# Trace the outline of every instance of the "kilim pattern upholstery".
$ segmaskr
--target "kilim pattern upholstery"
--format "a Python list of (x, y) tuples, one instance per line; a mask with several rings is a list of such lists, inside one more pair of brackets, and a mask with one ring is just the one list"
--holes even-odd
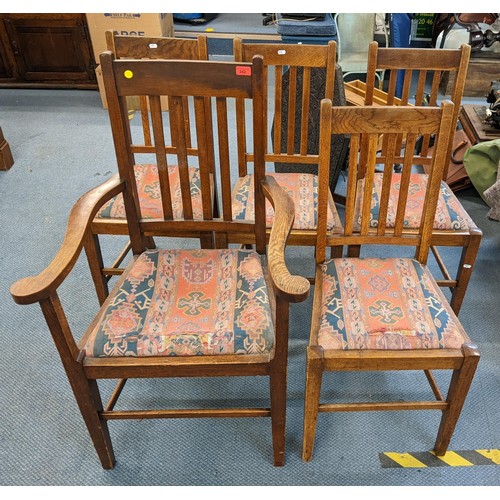
[(269, 353), (274, 345), (274, 333), (268, 295), (259, 255), (251, 250), (224, 249), (220, 250), (149, 250), (142, 254), (133, 265), (124, 282), (112, 298), (87, 342), (85, 349), (87, 356), (96, 357), (121, 356), (185, 356), (231, 354), (256, 354)]
[[(475, 225), (453, 192), (446, 183), (442, 180), (434, 224), (434, 230), (465, 230)], [(405, 213), (404, 224), (404, 229), (419, 229), (428, 179), (427, 174), (411, 174)], [(394, 227), (401, 182), (401, 174), (393, 173), (391, 180), (388, 211), (386, 227)], [(375, 173), (371, 207), (370, 226), (377, 227), (380, 209), (379, 203), (381, 198), (383, 173)], [(356, 200), (356, 213), (359, 214), (363, 203), (363, 190), (361, 185)], [(356, 229), (359, 229), (360, 216), (358, 214)], [(363, 183), (363, 179), (358, 182)]]
[[(274, 177), (279, 185), (286, 191), (293, 200), (295, 205), (295, 217), (293, 229), (315, 230), (317, 226), (318, 177), (314, 174), (300, 173), (273, 173), (269, 175)], [(233, 191), (232, 208), (235, 219), (240, 220), (254, 220), (255, 210), (253, 176), (250, 174), (239, 178)], [(328, 210), (327, 229), (340, 228), (341, 222), (336, 212), (329, 205)], [(274, 216), (274, 211), (270, 203), (266, 201), (266, 224), (268, 228), (272, 227)]]
[(469, 339), (428, 271), (417, 260), (405, 258), (393, 259), (382, 259), (376, 258), (354, 259), (345, 258), (326, 261), (322, 266), (323, 271), (321, 325), (318, 334), (318, 343), (325, 349), (371, 349), (386, 350), (460, 348)]
[[(140, 164), (134, 166), (134, 171), (136, 179), (142, 218), (148, 219), (163, 218), (163, 212), (160, 193), (160, 187), (157, 164)], [(181, 189), (178, 166), (172, 165), (168, 167), (168, 172), (172, 202), (173, 220), (182, 219), (183, 215)], [(194, 167), (189, 167), (189, 175), (191, 187), (191, 196), (194, 219), (202, 219), (203, 214), (199, 173), (198, 169)], [(112, 199), (103, 206), (97, 214), (97, 218), (102, 219), (110, 218), (113, 219), (126, 219), (125, 209), (123, 201), (123, 196), (120, 194)]]

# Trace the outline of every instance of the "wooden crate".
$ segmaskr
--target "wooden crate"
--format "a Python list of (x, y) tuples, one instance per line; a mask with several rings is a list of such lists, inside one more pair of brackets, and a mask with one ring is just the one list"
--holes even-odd
[[(366, 91), (366, 83), (360, 80), (356, 80), (344, 83), (347, 105), (362, 106), (364, 105)], [(388, 94), (378, 88), (374, 88), (373, 95), (373, 105), (386, 106)], [(394, 98), (394, 105), (401, 105), (401, 100), (397, 98)]]
[[(491, 81), (500, 80), (500, 54), (490, 53), (492, 57), (486, 57), (472, 56), (470, 60), (463, 95), (473, 97), (486, 97), (489, 91)], [(440, 89), (443, 94), (449, 96), (454, 84), (455, 75), (446, 72), (442, 79)]]

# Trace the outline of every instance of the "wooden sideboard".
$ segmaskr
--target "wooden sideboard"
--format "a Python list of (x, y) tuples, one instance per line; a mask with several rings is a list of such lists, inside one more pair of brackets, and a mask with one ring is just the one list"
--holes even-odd
[(0, 87), (63, 88), (97, 89), (97, 82), (95, 72), (95, 63), (85, 14), (5, 14), (0, 14)]

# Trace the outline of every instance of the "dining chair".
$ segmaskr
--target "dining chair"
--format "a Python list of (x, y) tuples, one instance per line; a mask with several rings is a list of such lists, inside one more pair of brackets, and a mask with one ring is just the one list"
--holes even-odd
[[(315, 234), (318, 221), (317, 214), (319, 135), (317, 128), (320, 100), (325, 97), (334, 100), (342, 97), (335, 89), (336, 81), (336, 41), (329, 41), (327, 45), (272, 43), (245, 43), (239, 38), (234, 39), (234, 61), (249, 62), (256, 55), (263, 55), (266, 86), (265, 102), (267, 118), (262, 132), (266, 138), (265, 151), (266, 169), (294, 200), (296, 214), (288, 245), (313, 246), (315, 242)], [(255, 201), (252, 189), (252, 175), (248, 167), (253, 161), (252, 151), (247, 146), (246, 115), (247, 111), (240, 101), (237, 105), (237, 120), (238, 139), (241, 145), (238, 161), (239, 169), (239, 178), (233, 189), (233, 210), (238, 218), (253, 218), (255, 210)], [(332, 149), (337, 153), (326, 167), (326, 182), (330, 185), (335, 184), (343, 163), (340, 156), (346, 157), (348, 144), (346, 136), (332, 137)], [(328, 230), (332, 233), (340, 229), (341, 224), (333, 198), (331, 195), (328, 202)], [(266, 206), (267, 232), (271, 230), (274, 215), (272, 207), (268, 202)], [(272, 136), (268, 131), (272, 122)]]
[[(440, 285), (451, 290), (451, 305), (457, 315), (460, 311), (479, 250), (482, 234), (457, 197), (446, 182), (449, 164), (451, 160), (453, 141), (458, 120), (471, 50), (469, 45), (463, 44), (460, 49), (394, 48), (378, 47), (377, 42), (372, 42), (369, 47), (369, 52), (366, 85), (365, 105), (374, 104), (374, 95), (377, 71), (384, 70), (388, 81), (387, 94), (387, 105), (406, 105), (410, 103), (418, 106), (427, 105), (436, 106), (440, 99), (439, 88), (443, 77), (452, 75), (454, 82), (449, 99), (455, 104), (452, 120), (453, 124), (446, 152), (447, 159), (443, 173), (438, 204), (432, 234), (431, 249), (444, 279), (437, 280)], [(415, 148), (414, 165), (422, 166), (425, 172), (429, 170), (432, 160), (430, 147), (433, 137), (429, 134), (424, 134), (419, 139), (420, 147)], [(457, 264), (454, 254), (444, 259), (438, 247), (461, 247), (461, 254)], [(380, 182), (374, 184), (372, 219), (372, 223), (376, 224)], [(426, 178), (421, 171), (415, 170), (411, 177), (415, 189), (419, 188)], [(395, 94), (398, 71), (403, 82), (401, 99), (397, 99)], [(405, 226), (405, 230), (414, 231), (421, 222), (414, 216)], [(396, 191), (391, 191), (390, 197), (396, 196)]]
[[(310, 284), (305, 278), (289, 274), (284, 258), (286, 241), (294, 216), (293, 202), (271, 177), (265, 176), (263, 135), (254, 132), (254, 193), (263, 208), (265, 198), (271, 199), (277, 216), (267, 245), (264, 210), (257, 210), (255, 220), (239, 221), (230, 215), (230, 191), (227, 187), (232, 172), (228, 150), (231, 131), (229, 115), (234, 99), (252, 100), (252, 128), (262, 130), (264, 115), (264, 87), (262, 58), (255, 57), (252, 63), (177, 60), (117, 59), (111, 51), (100, 56), (119, 173), (78, 200), (71, 211), (65, 238), (54, 260), (37, 276), (24, 278), (11, 285), (11, 293), (17, 304), (39, 303), (101, 463), (106, 470), (116, 465), (108, 422), (119, 419), (194, 418), (216, 418), (222, 427), (225, 418), (248, 417), (271, 417), (273, 464), (284, 465), (286, 409), (288, 312), (290, 303), (306, 300)], [(57, 293), (76, 262), (99, 209), (118, 194), (122, 194), (133, 257), (82, 336), (73, 334)], [(138, 182), (135, 173), (134, 146), (126, 99), (133, 94), (148, 97), (152, 130), (152, 146), (146, 151), (157, 166), (161, 212), (153, 218), (145, 217), (137, 196)], [(186, 408), (185, 398), (157, 393), (152, 379), (185, 378), (213, 381), (215, 377), (243, 377), (249, 377), (270, 403), (262, 407), (226, 402), (226, 394), (217, 394), (218, 405), (209, 397), (196, 408)], [(212, 233), (234, 231), (252, 233), (256, 250), (238, 249), (187, 248), (170, 237), (186, 231)], [(121, 407), (119, 399), (128, 379), (140, 380), (160, 408)], [(194, 101), (193, 133), (198, 147), (194, 152), (185, 125), (184, 98)], [(223, 180), (221, 194), (223, 211), (220, 217), (213, 213), (213, 168)], [(99, 384), (108, 378), (118, 382), (107, 404), (103, 405)], [(171, 196), (171, 164), (178, 168), (179, 200)], [(213, 122), (208, 119), (206, 100), (214, 101), (216, 111)], [(161, 107), (161, 96), (169, 96), (168, 121)], [(156, 237), (158, 248), (148, 248), (146, 235)], [(67, 300), (76, 300), (71, 284), (66, 283)], [(175, 146), (166, 141), (170, 127), (175, 137)], [(211, 157), (213, 149), (221, 152), (216, 163)], [(227, 438), (237, 443), (245, 437), (239, 435)], [(177, 403), (182, 409), (169, 408)], [(239, 450), (234, 446), (235, 461)], [(207, 140), (216, 142), (210, 148)]]
[[(130, 252), (131, 246), (129, 240), (110, 265), (105, 265), (100, 241), (104, 235), (128, 236), (128, 232), (123, 197), (120, 193), (104, 205), (93, 220), (90, 233), (86, 240), (85, 248), (88, 262), (94, 281), (99, 303), (103, 303), (109, 292), (109, 281), (114, 276), (120, 275), (123, 271), (122, 263)], [(208, 60), (207, 35), (198, 35), (196, 39), (188, 39), (168, 37), (151, 37), (119, 35), (109, 30), (105, 32), (107, 47), (117, 59), (163, 59)], [(159, 182), (158, 167), (155, 162), (147, 164), (140, 161), (140, 155), (153, 149), (152, 134), (148, 97), (144, 95), (127, 97), (128, 107), (133, 98), (137, 101), (138, 110), (133, 110), (133, 114), (137, 113), (140, 118), (140, 126), (131, 128), (135, 143), (131, 152), (138, 158), (135, 168), (139, 201), (145, 218), (154, 218), (161, 214), (161, 206), (158, 191)], [(189, 237), (199, 239), (201, 248), (210, 248), (212, 242), (210, 234), (192, 233), (188, 230), (183, 229), (176, 235), (181, 238)], [(179, 206), (180, 196), (179, 169), (171, 168), (169, 172), (175, 205)], [(190, 134), (190, 113), (188, 100), (184, 97), (184, 106), (186, 133)], [(148, 235), (146, 237), (149, 249), (155, 247), (154, 239)], [(168, 96), (162, 96), (162, 109), (168, 108)], [(198, 147), (189, 142), (189, 149)], [(175, 142), (175, 135), (168, 139)], [(175, 216), (181, 215), (177, 211)]]
[[(318, 234), (316, 248), (316, 274), (310, 335), (306, 356), (306, 375), (302, 459), (311, 461), (315, 441), (323, 447), (335, 445), (316, 435), (318, 413), (371, 411), (438, 410), (442, 413), (434, 449), (436, 455), (443, 456), (446, 452), (474, 375), (480, 357), (478, 347), (471, 341), (426, 265), (432, 238), (432, 228), (438, 202), (450, 131), (454, 126), (454, 105), (448, 100), (440, 106), (360, 107), (334, 107), (329, 100), (323, 100), (321, 112), (321, 163), (328, 162), (331, 133), (349, 133), (351, 138), (343, 235), (335, 237), (339, 243), (359, 245), (369, 249), (369, 255), (362, 258), (346, 256), (327, 260), (326, 249), (329, 244), (325, 224), (325, 212), (328, 198), (325, 184), (320, 181)], [(383, 401), (365, 396), (375, 390), (368, 379), (363, 379), (367, 386), (361, 395), (354, 388), (343, 392), (339, 382), (326, 393), (320, 390), (326, 372), (377, 372), (402, 378), (406, 371), (422, 371), (429, 382), (431, 398), (416, 401), (401, 399), (401, 394)], [(412, 192), (411, 174), (413, 161), (413, 147), (420, 134), (435, 134), (436, 141), (429, 175), (417, 194)], [(376, 167), (383, 165), (377, 226), (371, 225), (372, 195), (376, 178)], [(409, 233), (404, 229), (408, 207), (418, 201), (420, 222), (416, 231)], [(441, 393), (433, 370), (452, 371), (447, 394)], [(400, 158), (399, 142), (401, 138), (408, 144), (404, 156)], [(391, 189), (397, 183), (398, 200), (392, 206)], [(411, 432), (411, 421), (408, 417), (401, 432)], [(402, 173), (394, 173), (394, 164), (402, 162)], [(384, 135), (385, 149), (379, 151), (380, 134)], [(389, 246), (398, 250), (398, 257), (390, 257)], [(350, 401), (334, 399), (348, 392)], [(345, 373), (344, 382), (354, 375)], [(363, 433), (363, 439), (370, 439), (369, 433)], [(387, 391), (378, 385), (377, 392)]]

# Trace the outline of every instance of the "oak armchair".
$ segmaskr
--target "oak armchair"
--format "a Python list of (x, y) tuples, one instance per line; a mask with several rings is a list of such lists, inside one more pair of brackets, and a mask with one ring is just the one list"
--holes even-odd
[[(221, 217), (213, 213), (213, 167), (229, 182), (232, 170), (228, 153), (228, 102), (239, 97), (253, 102), (252, 127), (261, 130), (264, 113), (262, 59), (255, 57), (252, 63), (115, 59), (111, 51), (100, 55), (119, 174), (81, 197), (71, 212), (65, 239), (58, 254), (49, 266), (37, 276), (25, 278), (13, 284), (10, 292), (19, 305), (39, 302), (65, 369), (79, 407), (103, 468), (113, 468), (115, 461), (108, 422), (117, 419), (232, 417), (271, 417), (274, 465), (284, 465), (285, 443), (288, 312), (289, 303), (303, 301), (310, 291), (307, 279), (289, 274), (284, 259), (285, 244), (294, 216), (293, 204), (284, 191), (264, 173), (264, 152), (261, 134), (254, 134), (254, 186), (257, 200), (270, 199), (274, 206), (276, 217), (267, 246), (264, 212), (259, 209), (253, 221), (235, 221), (225, 209)], [(58, 296), (58, 288), (76, 263), (99, 207), (120, 193), (123, 197), (133, 257), (81, 338), (77, 341), (70, 328)], [(129, 409), (119, 408), (119, 398), (128, 378), (221, 377), (247, 376), (270, 379), (269, 407), (245, 408)], [(138, 94), (148, 96), (152, 127), (152, 154), (158, 166), (162, 214), (154, 218), (143, 218), (138, 198), (126, 97)], [(165, 237), (184, 230), (214, 234), (234, 231), (251, 233), (256, 243), (255, 250), (231, 249), (172, 249)], [(199, 148), (196, 167), (191, 167), (183, 109), (184, 97), (194, 100), (195, 115), (193, 128)], [(172, 156), (178, 167), (183, 218), (174, 218), (168, 171)], [(107, 404), (103, 405), (99, 389), (101, 379), (115, 379), (118, 383)], [(208, 120), (205, 106), (207, 99), (216, 101), (215, 125)], [(169, 122), (165, 122), (160, 103), (161, 95), (169, 96)], [(164, 248), (147, 248), (149, 235), (166, 242)], [(175, 146), (166, 145), (164, 135), (171, 126), (175, 131)], [(217, 162), (212, 161), (208, 139), (216, 141), (214, 147), (221, 152)], [(227, 208), (230, 192), (222, 186), (222, 206)], [(197, 189), (192, 189), (193, 174), (197, 179)]]

